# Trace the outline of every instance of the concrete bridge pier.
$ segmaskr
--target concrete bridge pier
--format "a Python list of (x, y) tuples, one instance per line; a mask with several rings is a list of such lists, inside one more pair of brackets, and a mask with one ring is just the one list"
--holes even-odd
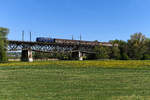
[(85, 55), (86, 54), (81, 51), (77, 50), (76, 50), (72, 52), (72, 58), (74, 58), (74, 60), (78, 60), (82, 61)]
[(21, 61), (32, 62), (33, 62), (32, 54), (32, 50), (22, 50)]
[(83, 59), (84, 53), (83, 53), (80, 51), (78, 52), (79, 56), (79, 60), (82, 61)]

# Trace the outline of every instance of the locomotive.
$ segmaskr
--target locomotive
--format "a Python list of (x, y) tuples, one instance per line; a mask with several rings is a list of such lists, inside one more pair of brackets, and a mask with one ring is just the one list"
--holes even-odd
[(54, 43), (55, 41), (55, 39), (53, 38), (41, 37), (37, 37), (36, 40), (36, 42), (43, 42), (50, 43)]
[[(36, 42), (40, 42), (49, 43), (63, 43), (61, 44), (65, 43), (69, 43), (78, 44), (91, 45), (97, 45), (110, 46), (114, 46), (110, 43), (104, 42), (92, 41), (88, 41), (76, 40), (62, 39), (53, 38), (43, 37), (37, 37), (36, 40)], [(117, 46), (117, 45), (116, 44), (116, 46)]]

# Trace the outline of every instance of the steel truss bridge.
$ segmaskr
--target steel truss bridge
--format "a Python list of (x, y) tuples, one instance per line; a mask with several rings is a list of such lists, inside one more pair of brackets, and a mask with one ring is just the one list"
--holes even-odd
[[(19, 41), (9, 40), (8, 43), (8, 51), (12, 51), (23, 50), (30, 50), (34, 51), (49, 52), (72, 52), (77, 50), (90, 52), (93, 51), (94, 47), (99, 45), (82, 44), (78, 43), (74, 44), (76, 43), (49, 43), (37, 42), (23, 41)], [(103, 44), (101, 44), (105, 46), (106, 44), (107, 43)], [(110, 43), (109, 46), (111, 46)]]
[[(79, 56), (78, 54), (79, 58), (82, 57), (83, 53), (94, 53), (93, 50), (96, 47), (94, 46), (98, 46), (100, 44), (94, 45), (87, 44), (75, 43), (49, 43), (37, 42), (23, 41), (19, 41), (9, 40), (8, 43), (8, 51), (15, 51), (22, 50), (23, 53), (23, 50), (27, 50), (33, 52), (31, 51), (44, 52), (59, 53), (74, 52), (78, 52)], [(106, 43), (101, 43), (102, 46), (112, 46), (112, 44)], [(32, 56), (32, 53), (31, 54)]]

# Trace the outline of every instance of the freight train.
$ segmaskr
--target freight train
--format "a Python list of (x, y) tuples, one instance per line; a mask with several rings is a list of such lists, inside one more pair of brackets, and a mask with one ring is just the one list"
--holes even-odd
[(93, 41), (88, 41), (76, 40), (62, 39), (53, 38), (43, 37), (37, 37), (36, 40), (36, 42), (40, 42), (49, 43), (63, 43), (61, 44), (66, 43), (70, 43), (77, 44), (90, 45), (99, 45), (108, 46), (112, 46), (112, 44), (107, 42), (103, 42)]

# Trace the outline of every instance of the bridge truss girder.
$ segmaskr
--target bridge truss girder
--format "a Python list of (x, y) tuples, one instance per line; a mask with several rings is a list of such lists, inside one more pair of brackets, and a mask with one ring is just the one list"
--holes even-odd
[(49, 43), (37, 42), (33, 42), (17, 41), (9, 41), (8, 47), (8, 51), (12, 51), (23, 50), (30, 50), (34, 51), (47, 52), (72, 52), (76, 50), (90, 52), (94, 50), (92, 49), (96, 46), (89, 45), (85, 44), (87, 45), (80, 44), (66, 43)]

